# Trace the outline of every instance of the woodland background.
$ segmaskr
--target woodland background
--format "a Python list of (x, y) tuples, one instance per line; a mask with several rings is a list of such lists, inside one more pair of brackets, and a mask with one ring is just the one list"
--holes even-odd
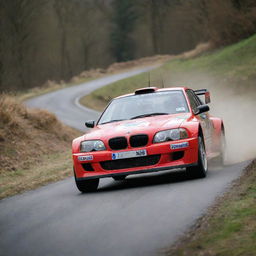
[(48, 80), (68, 80), (82, 71), (94, 68), (104, 68), (115, 62), (121, 62), (148, 56), (163, 54), (177, 54), (192, 49), (201, 42), (209, 42), (216, 47), (227, 45), (248, 37), (256, 32), (256, 0), (251, 0), (0, 0), (0, 91), (22, 90), (43, 85)]

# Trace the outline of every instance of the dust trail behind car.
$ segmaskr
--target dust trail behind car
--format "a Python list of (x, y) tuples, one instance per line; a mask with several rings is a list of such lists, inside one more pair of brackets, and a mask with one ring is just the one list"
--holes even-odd
[(255, 158), (256, 154), (256, 137), (255, 133), (256, 121), (256, 88), (247, 88), (246, 84), (242, 85), (238, 87), (223, 81), (220, 82), (205, 74), (191, 74), (188, 76), (169, 78), (165, 83), (169, 85), (186, 85), (194, 89), (207, 88), (211, 94), (210, 113), (216, 116), (223, 118), (225, 126), (227, 145), (227, 164), (231, 163), (235, 163)]

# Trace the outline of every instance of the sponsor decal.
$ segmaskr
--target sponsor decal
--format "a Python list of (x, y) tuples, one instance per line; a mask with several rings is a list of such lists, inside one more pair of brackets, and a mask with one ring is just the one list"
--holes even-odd
[(183, 143), (172, 144), (171, 143), (170, 148), (174, 150), (175, 149), (180, 149), (185, 148), (189, 146), (189, 142), (181, 142)]
[(81, 161), (89, 161), (93, 160), (93, 155), (87, 155), (85, 156), (78, 156), (78, 160)]

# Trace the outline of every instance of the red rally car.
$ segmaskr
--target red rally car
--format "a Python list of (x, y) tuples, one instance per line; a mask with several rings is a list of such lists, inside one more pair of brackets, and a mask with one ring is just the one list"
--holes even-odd
[(222, 163), (225, 149), (225, 137), (223, 121), (219, 118), (209, 116), (209, 110), (210, 94), (206, 89), (194, 90), (185, 87), (167, 88), (148, 87), (136, 90), (134, 93), (118, 97), (111, 101), (97, 122), (89, 121), (85, 123), (88, 128), (93, 128), (89, 132), (73, 141), (72, 148), (75, 181), (78, 189), (82, 192), (97, 190), (100, 178), (111, 177), (116, 180), (125, 179), (127, 175), (155, 172), (177, 168), (185, 168), (188, 175), (195, 178), (202, 178), (206, 176), (208, 168), (208, 160), (215, 157)]

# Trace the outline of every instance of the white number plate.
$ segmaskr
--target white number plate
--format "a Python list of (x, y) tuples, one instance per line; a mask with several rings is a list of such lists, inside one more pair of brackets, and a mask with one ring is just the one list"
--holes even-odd
[(140, 157), (147, 156), (147, 151), (145, 150), (137, 150), (135, 151), (131, 151), (116, 153), (112, 153), (112, 160), (122, 159), (131, 158)]

